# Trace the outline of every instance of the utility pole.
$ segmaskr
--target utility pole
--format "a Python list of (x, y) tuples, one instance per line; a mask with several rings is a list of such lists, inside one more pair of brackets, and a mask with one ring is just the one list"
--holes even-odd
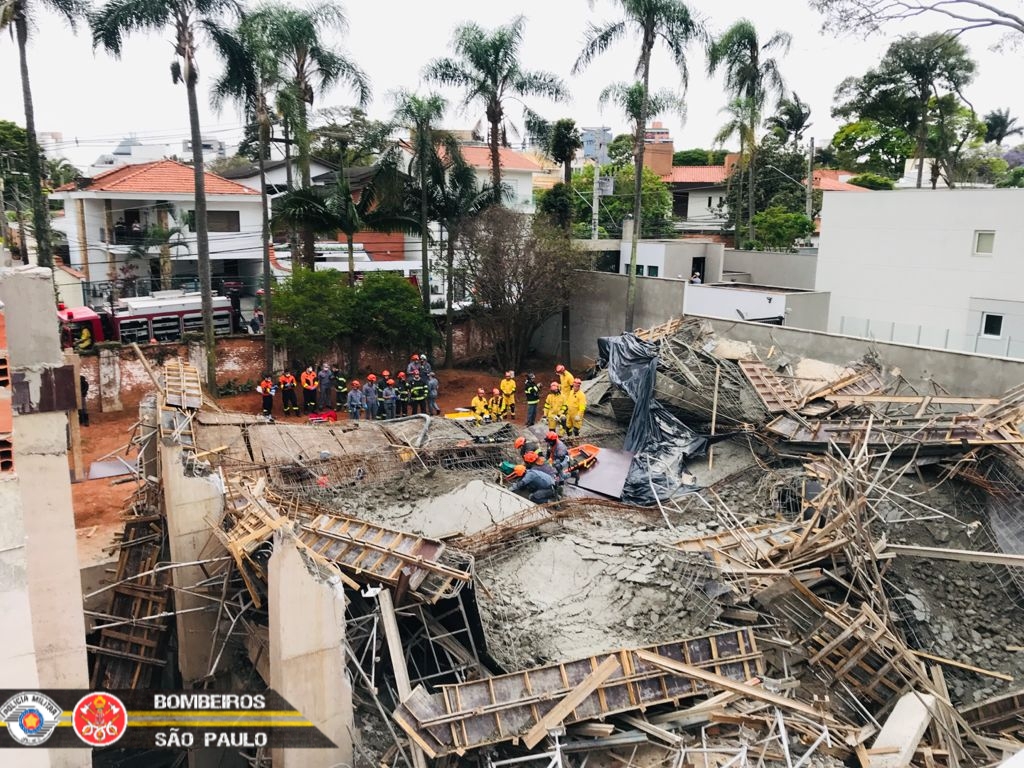
[(600, 185), (600, 167), (599, 163), (595, 161), (594, 168), (594, 179), (592, 197), (592, 212), (591, 223), (592, 227), (591, 240), (595, 240), (599, 239), (598, 229), (599, 223), (599, 207), (600, 197), (599, 193)]
[[(3, 246), (6, 246), (10, 251), (12, 258), (14, 255), (14, 250), (9, 237), (8, 227), (4, 197), (4, 191), (5, 185), (3, 176), (0, 174), (0, 238), (3, 242)], [(2, 257), (3, 247), (0, 245), (0, 257)]]
[(815, 146), (813, 136), (809, 141), (808, 167), (807, 174), (806, 197), (806, 215), (813, 223), (813, 179), (814, 157)]

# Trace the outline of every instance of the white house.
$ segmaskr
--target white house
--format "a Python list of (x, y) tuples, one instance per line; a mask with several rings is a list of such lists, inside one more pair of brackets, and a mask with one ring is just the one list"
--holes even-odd
[[(687, 280), (696, 272), (704, 282), (717, 282), (723, 279), (724, 245), (710, 240), (688, 239), (641, 239), (638, 243), (636, 274), (640, 276)], [(632, 221), (625, 221), (620, 245), (619, 272), (627, 275), (631, 258), (632, 239)]]
[[(144, 294), (160, 286), (159, 248), (151, 247), (141, 256), (144, 233), (153, 228), (169, 229), (180, 226), (182, 235), (171, 238), (172, 272), (174, 287), (193, 286), (198, 274), (194, 216), (195, 202), (194, 169), (173, 160), (158, 160), (152, 162), (120, 166), (91, 178), (82, 178), (56, 189), (51, 197), (65, 201), (65, 217), (54, 220), (54, 227), (63, 231), (68, 239), (70, 266), (80, 271), (89, 285), (90, 303), (109, 292), (113, 281), (130, 282), (133, 291)], [(233, 280), (252, 285), (262, 273), (261, 200), (257, 191), (207, 172), (205, 178), (208, 212), (210, 254), (215, 288)]]
[(1024, 189), (949, 189), (945, 190), (904, 190), (860, 195), (826, 194), (822, 214), (822, 233), (819, 245), (816, 288), (831, 293), (829, 331), (914, 344), (1020, 358), (1024, 355)]
[[(288, 171), (286, 159), (277, 159), (264, 162), (267, 192), (270, 197), (275, 197), (287, 191), (287, 181)], [(252, 164), (224, 171), (222, 177), (236, 182), (256, 191), (260, 192), (260, 178), (258, 165)], [(323, 177), (338, 169), (336, 165), (316, 158), (310, 158), (311, 177), (314, 185), (322, 185), (327, 182)], [(291, 158), (293, 185), (297, 187), (301, 185), (301, 172), (296, 158)]]

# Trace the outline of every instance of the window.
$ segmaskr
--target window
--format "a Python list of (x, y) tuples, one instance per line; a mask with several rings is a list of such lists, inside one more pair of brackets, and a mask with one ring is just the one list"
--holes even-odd
[(647, 277), (658, 277), (659, 273), (659, 266), (647, 266)]
[[(238, 211), (208, 211), (207, 215), (208, 227), (208, 232), (240, 232), (240, 219)], [(194, 211), (189, 211), (188, 222), (188, 227), (190, 232), (195, 232), (195, 215)]]
[(643, 265), (637, 264), (635, 270), (636, 275), (641, 276), (643, 276), (644, 272), (644, 268)]
[(995, 231), (974, 231), (974, 255), (991, 255), (994, 251), (994, 245)]
[(712, 196), (708, 196), (708, 201), (707, 206), (709, 209), (712, 208)]
[(988, 337), (999, 338), (1002, 334), (1003, 315), (983, 313), (982, 318), (982, 335)]

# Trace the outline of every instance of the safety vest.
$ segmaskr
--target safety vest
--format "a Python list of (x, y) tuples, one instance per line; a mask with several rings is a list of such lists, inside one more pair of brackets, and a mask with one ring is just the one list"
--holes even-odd
[(552, 392), (546, 397), (544, 407), (544, 416), (560, 416), (565, 410), (565, 400), (562, 394)]
[(261, 395), (270, 395), (273, 387), (273, 383), (270, 378), (266, 378), (261, 381), (259, 388)]
[(317, 381), (316, 374), (311, 372), (303, 372), (300, 377), (302, 387), (307, 390), (312, 390), (316, 389), (318, 385)]
[(283, 375), (279, 377), (279, 383), (282, 389), (293, 389), (296, 385), (296, 380), (294, 376), (292, 375), (285, 376)]
[(426, 400), (427, 396), (427, 386), (422, 380), (418, 381), (414, 380), (410, 388), (411, 400), (416, 402)]
[(516, 383), (514, 379), (504, 378), (499, 382), (499, 389), (507, 398), (514, 396), (516, 389)]
[(524, 386), (524, 391), (526, 403), (532, 405), (539, 403), (540, 397), (540, 389), (538, 384), (534, 381), (528, 381)]
[(585, 411), (587, 406), (587, 401), (585, 393), (581, 390), (571, 390), (566, 396), (566, 404), (568, 413), (574, 413), (578, 412), (582, 415)]

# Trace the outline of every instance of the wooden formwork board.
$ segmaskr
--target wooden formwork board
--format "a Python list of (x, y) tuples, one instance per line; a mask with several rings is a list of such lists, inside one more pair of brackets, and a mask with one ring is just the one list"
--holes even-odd
[(945, 418), (892, 418), (819, 420), (803, 423), (787, 415), (781, 415), (766, 425), (767, 431), (792, 442), (810, 447), (819, 446), (822, 451), (832, 442), (842, 445), (848, 444), (856, 437), (867, 435), (870, 444), (894, 450), (900, 448), (941, 449), (945, 450), (961, 446), (975, 446), (1024, 443), (1024, 436), (1015, 430), (995, 435), (988, 433), (985, 422), (975, 416)]
[[(408, 736), (433, 758), (505, 741), (519, 741), (598, 667), (608, 654), (439, 688), (439, 692), (431, 695), (420, 685), (396, 709), (393, 716)], [(667, 672), (639, 658), (635, 650), (620, 650), (613, 653), (621, 667), (580, 702), (563, 721), (565, 725), (691, 698), (706, 691), (703, 683), (688, 676)], [(668, 643), (642, 649), (741, 681), (763, 674), (764, 663), (751, 630), (743, 629)]]
[(780, 525), (776, 523), (735, 529), (697, 538), (686, 539), (675, 542), (672, 546), (683, 552), (708, 554), (722, 571), (746, 570), (771, 564), (777, 556), (790, 550), (802, 541), (807, 533), (808, 523), (792, 523)]
[(164, 401), (169, 405), (184, 409), (197, 409), (201, 407), (203, 402), (202, 387), (197, 370), (191, 365), (178, 359), (165, 362), (164, 367)]
[(785, 380), (778, 376), (763, 362), (755, 360), (739, 360), (738, 366), (752, 386), (770, 413), (781, 413), (794, 410), (801, 405), (801, 400)]
[(981, 702), (972, 706), (958, 710), (965, 721), (977, 732), (999, 738), (1008, 737), (1019, 740), (1024, 740), (1024, 690), (1019, 689)]

